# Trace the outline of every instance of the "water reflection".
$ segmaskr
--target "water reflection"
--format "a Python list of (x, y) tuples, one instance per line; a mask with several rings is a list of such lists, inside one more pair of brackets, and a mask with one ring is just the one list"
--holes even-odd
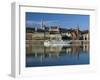
[(89, 64), (89, 44), (87, 43), (83, 43), (80, 45), (75, 45), (71, 44), (70, 46), (49, 46), (47, 47), (43, 45), (41, 45), (37, 44), (39, 45), (29, 44), (30, 43), (26, 44), (26, 67), (30, 67), (41, 66), (49, 66), (64, 65), (69, 65), (84, 64)]

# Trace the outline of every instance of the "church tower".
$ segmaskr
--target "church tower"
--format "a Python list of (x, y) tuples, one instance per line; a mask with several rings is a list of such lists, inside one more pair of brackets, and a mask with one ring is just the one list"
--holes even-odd
[(41, 29), (44, 29), (42, 30), (46, 29), (44, 27), (44, 23), (42, 18), (41, 23)]

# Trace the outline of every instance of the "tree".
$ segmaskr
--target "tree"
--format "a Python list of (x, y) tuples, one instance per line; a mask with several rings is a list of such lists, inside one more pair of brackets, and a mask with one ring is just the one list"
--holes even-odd
[(64, 35), (66, 36), (62, 36), (62, 40), (72, 40), (72, 38), (68, 36)]

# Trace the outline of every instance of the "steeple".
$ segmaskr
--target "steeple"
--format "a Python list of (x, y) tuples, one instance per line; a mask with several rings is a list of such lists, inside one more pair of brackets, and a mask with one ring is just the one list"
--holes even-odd
[(41, 29), (44, 29), (44, 26), (43, 19), (41, 19)]

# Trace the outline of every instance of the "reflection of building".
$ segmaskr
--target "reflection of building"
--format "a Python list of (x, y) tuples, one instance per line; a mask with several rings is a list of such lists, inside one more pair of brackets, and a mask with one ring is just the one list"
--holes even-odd
[(84, 48), (82, 48), (84, 52), (89, 51), (89, 44), (86, 44), (84, 42), (82, 47)]
[(72, 46), (74, 45), (70, 46), (53, 46), (45, 47), (42, 45), (37, 45), (27, 44), (26, 47), (26, 54), (28, 55), (32, 55), (36, 57), (41, 56), (39, 55), (43, 56), (43, 54), (46, 58), (47, 54), (49, 58), (50, 57), (54, 56), (54, 55), (58, 57), (62, 55), (78, 55), (82, 52), (89, 52), (89, 44), (84, 44), (81, 46)]

